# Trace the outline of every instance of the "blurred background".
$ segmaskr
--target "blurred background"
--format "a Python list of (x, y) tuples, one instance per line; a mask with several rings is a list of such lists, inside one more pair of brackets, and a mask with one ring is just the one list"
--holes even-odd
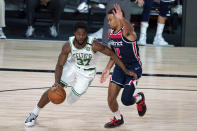
[[(61, 41), (68, 40), (68, 37), (73, 34), (72, 28), (74, 23), (79, 20), (87, 22), (89, 26), (89, 34), (93, 33), (99, 30), (103, 25), (106, 12), (106, 0), (85, 0), (85, 2), (82, 0), (64, 0), (65, 4), (60, 20), (57, 26), (56, 25), (57, 36), (51, 38), (50, 31), (48, 28), (52, 22), (51, 11), (43, 5), (36, 7), (36, 11), (34, 22), (35, 29), (32, 36), (27, 36), (28, 26), (28, 5), (27, 0), (5, 0), (5, 20), (6, 26), (3, 30), (4, 34), (6, 35), (7, 39), (16, 39), (51, 40), (56, 40)], [(185, 34), (188, 27), (189, 28), (196, 29), (196, 26), (189, 23), (187, 28), (187, 17), (186, 13), (190, 14), (196, 10), (195, 7), (187, 7), (189, 4), (195, 6), (195, 0), (183, 1), (185, 0), (176, 0), (169, 3), (168, 7), (168, 11), (167, 15), (168, 19), (166, 20), (165, 27), (163, 31), (163, 36), (168, 43), (167, 47), (168, 46), (197, 46), (195, 39), (187, 38), (190, 40), (189, 44), (186, 38), (189, 34)], [(160, 4), (159, 5), (160, 0), (154, 0), (151, 9), (150, 13), (149, 26), (147, 32), (147, 45), (151, 46), (156, 32), (157, 24), (157, 19), (160, 12), (159, 8)], [(130, 3), (131, 6), (130, 11), (131, 18), (130, 19), (131, 25), (132, 23), (134, 27), (139, 39), (140, 29), (141, 15), (143, 11), (143, 7), (139, 7), (133, 0)], [(194, 23), (196, 20), (190, 20)], [(193, 45), (192, 41), (195, 41)], [(102, 39), (102, 37), (100, 38), (97, 39)]]

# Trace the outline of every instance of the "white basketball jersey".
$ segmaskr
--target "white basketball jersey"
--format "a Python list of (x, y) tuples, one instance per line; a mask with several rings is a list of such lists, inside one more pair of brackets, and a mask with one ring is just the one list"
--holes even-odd
[(96, 53), (92, 50), (92, 46), (94, 39), (93, 37), (88, 36), (87, 44), (86, 45), (84, 48), (79, 49), (74, 46), (74, 41), (75, 37), (73, 36), (71, 37), (69, 37), (69, 42), (71, 50), (71, 58), (68, 58), (72, 61), (73, 61), (76, 66), (81, 69), (87, 69), (87, 70), (89, 69), (96, 68), (96, 63), (97, 53)]

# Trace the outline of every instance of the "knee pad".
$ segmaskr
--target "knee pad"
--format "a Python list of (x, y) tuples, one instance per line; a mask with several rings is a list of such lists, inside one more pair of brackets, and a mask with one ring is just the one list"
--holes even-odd
[(71, 89), (69, 93), (69, 95), (68, 93), (66, 100), (67, 98), (67, 103), (70, 104), (72, 104), (79, 100), (80, 96), (77, 96)]

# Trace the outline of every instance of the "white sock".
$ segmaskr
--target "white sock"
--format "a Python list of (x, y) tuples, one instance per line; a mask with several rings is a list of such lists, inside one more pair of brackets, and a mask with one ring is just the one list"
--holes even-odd
[(116, 119), (121, 119), (121, 115), (119, 110), (115, 112), (114, 111), (114, 115)]
[(162, 35), (164, 28), (165, 24), (163, 24), (157, 23), (157, 27), (156, 36), (162, 36)]
[(148, 22), (141, 22), (140, 33), (141, 34), (142, 34), (146, 35), (148, 26), (149, 26)]
[(33, 113), (37, 116), (38, 116), (41, 109), (42, 108), (40, 108), (37, 106), (36, 106), (33, 111), (32, 113)]
[(137, 94), (134, 96), (136, 100), (136, 104), (137, 103), (141, 100), (142, 100), (142, 96), (138, 94)]

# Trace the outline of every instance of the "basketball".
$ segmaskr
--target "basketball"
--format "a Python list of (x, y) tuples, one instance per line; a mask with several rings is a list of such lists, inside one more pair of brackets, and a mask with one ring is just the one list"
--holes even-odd
[(51, 102), (55, 104), (59, 104), (63, 102), (64, 101), (66, 97), (66, 93), (64, 89), (60, 87), (56, 88), (58, 87), (54, 87), (50, 88), (50, 89), (48, 93), (48, 97)]

